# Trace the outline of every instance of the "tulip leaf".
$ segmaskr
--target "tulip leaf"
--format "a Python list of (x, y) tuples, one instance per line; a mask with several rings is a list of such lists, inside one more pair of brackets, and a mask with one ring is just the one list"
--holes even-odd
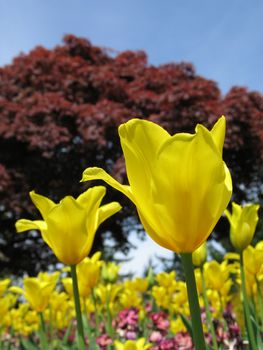
[(22, 347), (22, 349), (25, 350), (37, 350), (40, 348), (34, 344), (34, 343), (29, 340), (21, 338), (23, 339), (20, 340)]
[(72, 323), (70, 323), (65, 333), (63, 338), (62, 343), (63, 346), (67, 344), (68, 340), (69, 337), (72, 329)]
[(184, 324), (191, 337), (193, 338), (193, 334), (191, 321), (186, 318), (185, 315), (181, 314), (180, 313), (180, 318), (181, 316), (182, 321)]

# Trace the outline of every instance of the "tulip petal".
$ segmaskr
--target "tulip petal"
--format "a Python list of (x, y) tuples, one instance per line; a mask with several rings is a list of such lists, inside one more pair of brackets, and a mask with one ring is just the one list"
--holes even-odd
[(17, 286), (10, 286), (12, 287), (8, 288), (8, 291), (16, 294), (20, 294), (22, 295), (24, 294), (24, 290), (21, 288)]
[(226, 216), (230, 223), (231, 225), (232, 219), (231, 214), (227, 208), (224, 212), (225, 216)]
[(91, 180), (102, 180), (104, 181), (112, 187), (123, 193), (125, 195), (132, 201), (134, 202), (135, 200), (133, 194), (132, 194), (130, 186), (124, 185), (121, 184), (108, 174), (102, 169), (97, 167), (89, 167), (91, 168), (87, 168), (83, 173), (83, 176), (81, 181), (83, 182)]
[(130, 184), (132, 193), (134, 197), (133, 201), (137, 208), (139, 215), (144, 217), (147, 222), (148, 231), (155, 232), (154, 236), (159, 242), (159, 238), (163, 241), (160, 234), (158, 239), (156, 235), (157, 230), (153, 230), (152, 227), (162, 227), (161, 218), (156, 213), (154, 209), (154, 201), (151, 200), (153, 183), (152, 185), (152, 179), (159, 174), (161, 170), (158, 165), (158, 153), (160, 148), (164, 142), (168, 141), (172, 137), (165, 130), (158, 125), (148, 121), (135, 119), (119, 127), (119, 132), (126, 165), (128, 179)]
[(98, 226), (107, 219), (114, 214), (121, 210), (122, 207), (121, 206), (118, 202), (112, 202), (110, 203), (109, 203), (100, 207), (98, 211)]
[(173, 237), (167, 235), (163, 235), (161, 231), (160, 233), (159, 230), (155, 230), (151, 227), (149, 222), (150, 222), (149, 218), (146, 220), (141, 211), (138, 208), (138, 214), (141, 222), (144, 228), (147, 233), (156, 243), (165, 248), (171, 250), (175, 252), (178, 250), (178, 242), (177, 238), (178, 238), (176, 235)]
[(53, 201), (46, 197), (35, 193), (35, 191), (31, 191), (30, 194), (31, 199), (35, 206), (37, 207), (41, 214), (44, 220), (45, 220), (46, 217), (49, 211), (56, 205)]
[(89, 212), (94, 209), (94, 207), (95, 205), (97, 209), (106, 193), (106, 188), (103, 186), (95, 186), (91, 188), (79, 195), (77, 199), (76, 198), (77, 203), (78, 203), (82, 206)]
[(84, 207), (87, 213), (86, 226), (86, 230), (88, 234), (87, 240), (80, 251), (80, 256), (86, 256), (89, 252), (93, 243), (96, 231), (99, 225), (98, 222), (98, 210), (101, 202), (106, 192), (106, 188), (103, 186), (96, 186), (91, 188), (90, 188), (79, 196), (76, 201)]
[(25, 219), (19, 219), (21, 220), (17, 220), (15, 224), (16, 230), (18, 232), (23, 232), (29, 230), (39, 230), (41, 231), (46, 229), (47, 227), (45, 221), (37, 220), (33, 221)]
[(102, 253), (100, 251), (96, 251), (98, 252), (94, 253), (90, 259), (92, 262), (92, 263), (96, 263), (101, 257)]
[(146, 200), (148, 203), (149, 197), (151, 177), (153, 172), (158, 171), (156, 168), (156, 163), (158, 150), (165, 141), (170, 139), (171, 137), (163, 128), (158, 125), (148, 121), (136, 119), (133, 119), (119, 127), (119, 133), (122, 147), (125, 159), (128, 180), (132, 190), (133, 195), (137, 198), (140, 198), (140, 202)]
[(213, 139), (219, 151), (220, 155), (222, 155), (224, 142), (225, 137), (226, 125), (226, 120), (224, 116), (220, 117), (213, 127), (211, 131), (211, 133), (213, 137)]
[[(227, 190), (224, 180), (226, 178), (225, 167), (211, 135), (207, 129), (199, 124), (196, 135), (184, 134), (176, 134), (163, 144), (159, 151), (158, 167), (162, 171), (154, 173), (154, 179), (153, 184), (156, 184), (152, 192), (152, 197), (157, 209), (166, 224), (165, 226), (171, 230), (165, 234), (163, 230), (163, 235), (174, 235), (183, 243), (178, 246), (176, 251), (185, 252), (190, 252), (194, 250), (208, 237), (221, 214), (220, 209), (224, 210), (230, 199), (231, 193)], [(206, 218), (202, 217), (205, 212)], [(188, 243), (185, 238), (189, 237)]]
[[(87, 214), (85, 209), (70, 196), (66, 196), (63, 200), (51, 210), (46, 220), (48, 228), (43, 237), (47, 243), (54, 252), (58, 259), (65, 263), (70, 265), (75, 264), (84, 258), (83, 256), (79, 261), (80, 250), (81, 251), (87, 240), (87, 233), (86, 226)], [(63, 239), (64, 244), (60, 244)], [(73, 238), (77, 235), (77, 239)]]

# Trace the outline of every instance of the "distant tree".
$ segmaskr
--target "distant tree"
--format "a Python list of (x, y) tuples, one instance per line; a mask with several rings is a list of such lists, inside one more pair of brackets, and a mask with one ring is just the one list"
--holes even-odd
[[(234, 87), (226, 96), (222, 96), (215, 82), (197, 75), (192, 65), (188, 63), (172, 63), (156, 67), (148, 65), (146, 53), (129, 51), (117, 53), (94, 46), (87, 40), (67, 34), (62, 45), (50, 50), (38, 46), (30, 53), (17, 56), (11, 64), (0, 69), (0, 269), (18, 273), (25, 271), (34, 273), (56, 259), (43, 244), (39, 236), (34, 234), (15, 234), (14, 223), (19, 218), (40, 218), (29, 198), (28, 193), (32, 189), (57, 201), (67, 194), (77, 195), (89, 185), (79, 183), (83, 170), (89, 166), (101, 166), (125, 183), (125, 169), (117, 131), (119, 125), (134, 117), (149, 119), (162, 125), (171, 133), (183, 131), (193, 132), (195, 124), (200, 122), (210, 128), (218, 117), (225, 113), (228, 122), (225, 150), (225, 160), (231, 169), (234, 183), (234, 194), (237, 200), (241, 201), (260, 194), (260, 186), (262, 182), (263, 128), (263, 97), (260, 93), (248, 91), (244, 88)], [(102, 226), (96, 238), (96, 247), (104, 247), (104, 253), (110, 255), (113, 251), (104, 243), (106, 237), (112, 237), (115, 244), (115, 248), (129, 249), (128, 233), (136, 221), (135, 211), (132, 205), (115, 191), (108, 189), (107, 200), (119, 200), (124, 206), (124, 210)]]

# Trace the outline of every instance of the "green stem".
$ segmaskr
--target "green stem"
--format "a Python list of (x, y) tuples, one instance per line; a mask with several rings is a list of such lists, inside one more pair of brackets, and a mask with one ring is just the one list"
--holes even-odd
[(48, 344), (46, 334), (46, 329), (45, 324), (44, 317), (42, 312), (39, 313), (40, 321), (40, 328), (39, 332), (40, 340), (41, 349), (44, 350), (48, 350)]
[(182, 263), (184, 270), (187, 288), (188, 300), (192, 322), (193, 340), (196, 350), (204, 350), (206, 349), (201, 318), (201, 314), (198, 297), (195, 278), (194, 274), (194, 270), (192, 260), (192, 253), (182, 253), (181, 256)]
[(221, 293), (219, 292), (221, 291), (217, 291), (219, 297), (220, 305), (220, 312), (222, 316), (222, 318), (223, 328), (225, 332), (228, 332), (228, 325), (226, 320), (224, 316), (224, 305)]
[(89, 316), (88, 313), (86, 302), (87, 301), (86, 297), (83, 297), (82, 301), (83, 303), (84, 314), (88, 322), (89, 317), (87, 316)]
[(106, 328), (108, 333), (111, 338), (113, 338), (113, 335), (114, 331), (113, 333), (112, 323), (112, 319), (110, 307), (110, 297), (109, 292), (106, 288), (106, 305), (107, 319), (107, 323)]
[(97, 308), (97, 304), (94, 288), (92, 288), (91, 291), (92, 300), (94, 305), (95, 313), (95, 333), (96, 337), (98, 335), (99, 327), (99, 321), (98, 316), (99, 314)]
[(51, 305), (49, 305), (49, 329), (50, 339), (53, 339), (54, 337), (53, 319), (53, 311)]
[(73, 285), (73, 290), (75, 307), (77, 322), (77, 328), (78, 338), (79, 350), (85, 350), (85, 343), (83, 326), (81, 310), (79, 293), (77, 277), (76, 269), (76, 265), (71, 265), (71, 274)]
[(249, 304), (247, 295), (246, 286), (246, 282), (244, 269), (243, 256), (243, 252), (241, 252), (240, 255), (240, 265), (241, 281), (241, 285), (243, 300), (244, 314), (247, 331), (249, 342), (249, 346), (251, 350), (258, 350), (257, 346), (254, 332), (252, 322), (250, 316)]
[(260, 286), (260, 284), (257, 278), (256, 277), (257, 291), (258, 298), (260, 313), (260, 319), (261, 331), (263, 331), (263, 299), (262, 292)]
[(211, 332), (212, 338), (213, 348), (214, 350), (218, 350), (218, 346), (217, 341), (215, 330), (212, 318), (212, 313), (211, 315), (210, 307), (207, 295), (206, 284), (204, 275), (203, 271), (203, 267), (200, 268), (201, 272), (202, 289), (202, 293), (204, 301), (206, 313), (207, 321), (208, 319), (209, 327)]

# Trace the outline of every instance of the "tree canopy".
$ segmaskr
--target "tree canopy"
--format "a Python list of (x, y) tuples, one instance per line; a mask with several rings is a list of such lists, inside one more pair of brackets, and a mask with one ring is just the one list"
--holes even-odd
[[(101, 166), (121, 181), (126, 182), (125, 168), (117, 130), (119, 125), (134, 117), (151, 120), (161, 125), (171, 133), (180, 132), (193, 132), (196, 124), (201, 122), (209, 128), (223, 113), (227, 119), (227, 132), (224, 153), (224, 158), (231, 170), (234, 184), (234, 199), (238, 201), (258, 199), (262, 193), (263, 169), (262, 165), (263, 147), (263, 95), (257, 92), (252, 92), (243, 87), (234, 87), (223, 97), (216, 83), (198, 75), (191, 63), (171, 63), (158, 66), (148, 65), (146, 54), (142, 51), (125, 51), (119, 53), (92, 45), (88, 40), (70, 35), (65, 35), (63, 44), (51, 50), (39, 46), (27, 54), (22, 54), (15, 58), (11, 64), (0, 68), (0, 189), (0, 268), (15, 273), (26, 271), (33, 273), (54, 260), (53, 256), (43, 244), (40, 235), (15, 233), (14, 222), (20, 218), (40, 218), (27, 193), (32, 190), (58, 201), (67, 194), (76, 196), (88, 186), (79, 183), (83, 170), (89, 166)], [(129, 249), (128, 232), (134, 224), (135, 211), (131, 204), (109, 188), (106, 200), (118, 200), (125, 206), (121, 213), (103, 225), (96, 237), (96, 247), (103, 246), (106, 253), (111, 251), (103, 243), (108, 236), (114, 237), (115, 248)]]

